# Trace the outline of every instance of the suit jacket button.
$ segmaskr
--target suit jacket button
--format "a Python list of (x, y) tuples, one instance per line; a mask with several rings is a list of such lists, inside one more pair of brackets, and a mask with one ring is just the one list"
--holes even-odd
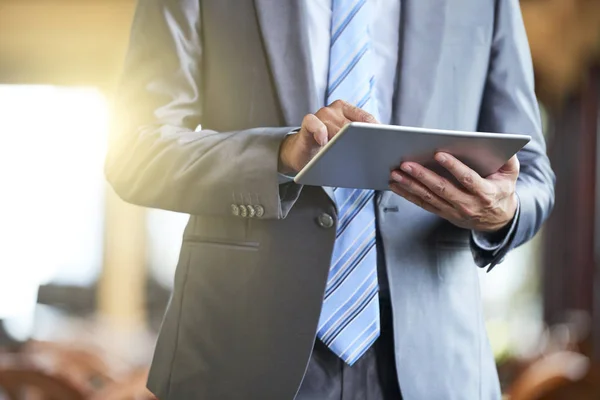
[(247, 205), (246, 207), (248, 211), (248, 214), (249, 218), (254, 218), (256, 214), (256, 212), (255, 208), (251, 205)]
[(248, 215), (248, 210), (246, 206), (245, 205), (241, 205), (239, 206), (240, 212), (240, 216), (246, 218)]
[(326, 213), (322, 213), (317, 219), (317, 222), (320, 227), (327, 229), (333, 227), (334, 223), (332, 216)]
[(239, 207), (235, 204), (232, 204), (231, 207), (231, 211), (234, 216), (238, 216), (240, 215), (240, 211)]
[(256, 213), (256, 217), (260, 218), (263, 217), (265, 212), (264, 207), (263, 207), (260, 205), (255, 205), (254, 208)]

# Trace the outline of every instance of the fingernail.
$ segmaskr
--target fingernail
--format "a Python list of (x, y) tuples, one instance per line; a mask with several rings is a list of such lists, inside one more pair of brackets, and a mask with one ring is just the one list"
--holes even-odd
[(442, 154), (437, 154), (436, 157), (437, 161), (442, 164), (446, 162), (447, 160), (446, 156)]
[(411, 166), (407, 164), (403, 164), (401, 167), (401, 169), (407, 173), (411, 174), (410, 173), (412, 172), (412, 168)]
[(402, 175), (397, 172), (393, 171), (395, 172), (392, 172), (392, 179), (397, 182), (401, 182), (403, 179)]

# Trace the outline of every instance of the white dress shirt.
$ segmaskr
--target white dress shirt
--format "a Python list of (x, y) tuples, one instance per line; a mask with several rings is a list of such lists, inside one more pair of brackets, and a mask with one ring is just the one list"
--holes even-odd
[[(401, 0), (368, 0), (364, 7), (371, 7), (372, 20), (369, 25), (373, 55), (372, 56), (375, 80), (374, 97), (380, 121), (385, 124), (390, 124), (392, 113), (392, 105), (396, 80), (399, 48)], [(326, 89), (328, 82), (330, 43), (331, 33), (332, 0), (304, 0), (308, 37), (308, 44), (316, 91), (319, 97), (319, 104), (325, 106)]]

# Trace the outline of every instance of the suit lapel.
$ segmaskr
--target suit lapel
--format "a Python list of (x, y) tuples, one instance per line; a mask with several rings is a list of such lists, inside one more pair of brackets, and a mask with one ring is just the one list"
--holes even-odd
[[(402, 0), (400, 43), (398, 59), (398, 76), (395, 97), (392, 123), (396, 125), (423, 127), (427, 127), (427, 110), (435, 89), (442, 48), (446, 22), (446, 0)], [(392, 191), (387, 191), (380, 196), (378, 203), (384, 206), (389, 202), (393, 195)]]
[(305, 114), (315, 112), (319, 108), (310, 60), (308, 45), (308, 39), (303, 19), (305, 14), (301, 8), (304, 2), (295, 0), (254, 0), (258, 19), (264, 44), (285, 122), (288, 126), (296, 126), (300, 124)]
[(394, 120), (394, 124), (408, 126), (427, 126), (426, 112), (437, 81), (436, 77), (442, 52), (443, 37), (445, 30), (447, 0), (402, 0), (401, 29), (401, 39), (399, 49), (398, 69), (399, 77), (397, 81)]

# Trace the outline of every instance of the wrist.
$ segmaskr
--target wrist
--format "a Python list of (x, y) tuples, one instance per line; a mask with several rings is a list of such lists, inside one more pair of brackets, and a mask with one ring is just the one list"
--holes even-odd
[(510, 226), (514, 218), (515, 218), (518, 207), (518, 199), (516, 193), (513, 193), (508, 201), (509, 203), (507, 207), (506, 218), (495, 226), (491, 227), (487, 232), (491, 234), (503, 232), (506, 228)]
[(519, 201), (516, 192), (512, 192), (514, 193), (510, 196), (509, 202), (508, 213), (508, 217), (505, 223), (501, 228), (501, 229), (511, 224), (511, 223), (515, 217), (518, 209)]
[(285, 175), (293, 175), (298, 172), (292, 167), (292, 165), (289, 154), (290, 153), (289, 149), (291, 148), (290, 141), (293, 140), (293, 135), (289, 135), (282, 141), (279, 152), (278, 165), (278, 173)]

